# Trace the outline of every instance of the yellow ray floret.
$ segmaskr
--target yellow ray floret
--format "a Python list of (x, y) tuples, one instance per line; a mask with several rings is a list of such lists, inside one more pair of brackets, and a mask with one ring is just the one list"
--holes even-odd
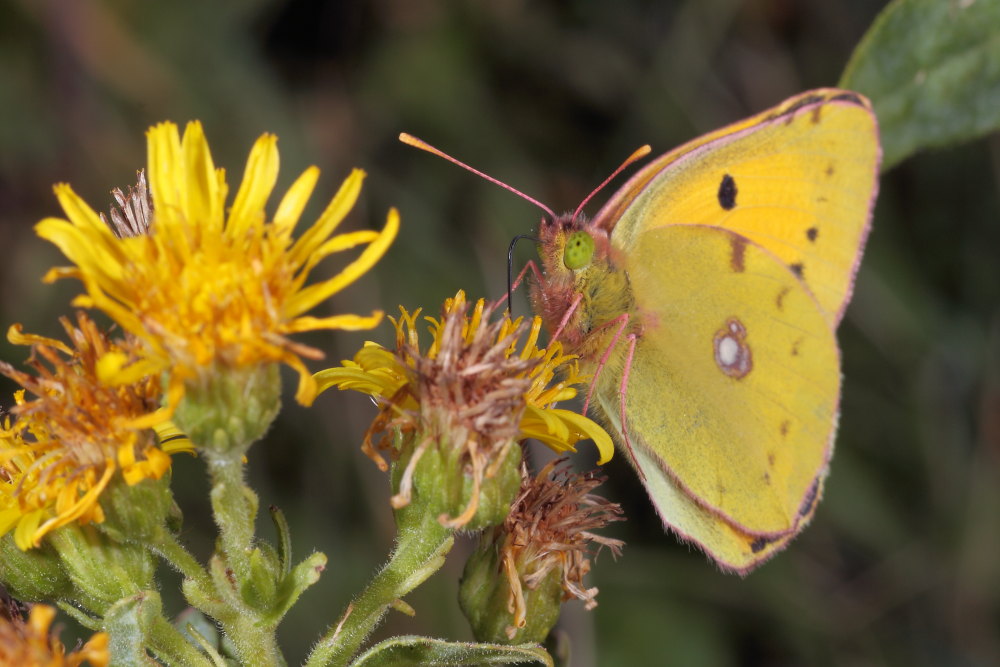
[[(296, 398), (305, 405), (314, 399), (317, 387), (302, 358), (321, 358), (321, 352), (289, 340), (290, 334), (317, 329), (368, 329), (379, 323), (382, 313), (312, 317), (304, 314), (360, 277), (381, 258), (397, 234), (400, 216), (392, 209), (382, 231), (358, 231), (332, 236), (359, 196), (364, 174), (354, 169), (319, 218), (295, 239), (291, 235), (317, 182), (319, 170), (308, 167), (282, 197), (272, 218), (264, 210), (277, 181), (279, 160), (275, 135), (260, 136), (250, 154), (242, 181), (231, 204), (227, 207), (228, 188), (224, 170), (215, 167), (200, 123), (191, 122), (181, 136), (176, 125), (165, 122), (148, 130), (148, 176), (152, 215), (148, 234), (119, 239), (92, 209), (65, 184), (55, 186), (56, 195), (68, 219), (47, 218), (37, 225), (37, 234), (57, 245), (75, 266), (50, 270), (47, 281), (70, 276), (81, 280), (86, 292), (75, 299), (76, 305), (101, 309), (146, 345), (145, 363), (169, 374), (168, 402), (174, 406), (183, 394), (184, 385), (229, 367), (285, 362), (300, 374)], [(359, 247), (363, 250), (336, 275), (309, 284), (310, 273), (327, 256)], [(104, 369), (114, 370), (110, 359)]]
[[(517, 420), (511, 431), (516, 440), (536, 438), (557, 452), (574, 451), (578, 440), (592, 439), (599, 452), (599, 464), (610, 460), (614, 449), (610, 436), (595, 422), (573, 411), (557, 408), (555, 402), (574, 398), (577, 386), (589, 379), (579, 374), (575, 357), (563, 354), (560, 342), (553, 343), (547, 348), (538, 348), (537, 343), (541, 322), (537, 317), (526, 327), (520, 318), (512, 321), (506, 314), (500, 322), (490, 323), (484, 300), (480, 299), (468, 315), (464, 292), (446, 301), (441, 318), (426, 317), (432, 341), (422, 349), (417, 325), (420, 309), (413, 312), (400, 308), (400, 316), (392, 319), (396, 330), (397, 348), (394, 352), (374, 343), (368, 343), (349, 361), (315, 374), (321, 391), (333, 387), (366, 393), (378, 399), (382, 410), (366, 440), (366, 452), (373, 453), (371, 437), (386, 424), (419, 426), (421, 412), (426, 414), (429, 403), (440, 399), (428, 394), (425, 387), (428, 373), (434, 373), (443, 344), (449, 345), (445, 331), (449, 320), (461, 316), (461, 339), (467, 347), (487, 334), (489, 339), (480, 343), (503, 348), (500, 355), (487, 354), (460, 373), (480, 376), (494, 372), (496, 387), (506, 385), (508, 380), (517, 380), (523, 391), (516, 401), (511, 402), (511, 413)], [(465, 404), (449, 406), (457, 413), (481, 413), (485, 408)], [(463, 355), (463, 351), (450, 346), (448, 356)], [(518, 365), (506, 364), (504, 360), (519, 359), (527, 363)], [(485, 391), (486, 400), (500, 393)], [(526, 329), (527, 337), (521, 342)]]

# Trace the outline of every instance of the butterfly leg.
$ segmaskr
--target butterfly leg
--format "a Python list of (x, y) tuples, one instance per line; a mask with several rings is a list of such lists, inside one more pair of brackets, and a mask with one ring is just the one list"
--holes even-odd
[(598, 364), (589, 386), (582, 413), (586, 414), (595, 389), (598, 377), (609, 359), (614, 348), (617, 344), (622, 334), (627, 327), (630, 317), (629, 313), (623, 313), (623, 314), (594, 330), (593, 334), (604, 328), (618, 323), (618, 327), (611, 341), (605, 350)]
[(506, 299), (508, 311), (511, 307), (512, 295), (522, 283), (528, 271), (531, 270), (534, 277), (544, 289), (546, 282), (543, 275), (534, 260), (529, 260), (513, 282), (510, 285), (507, 296), (496, 300), (492, 305), (494, 309), (498, 308), (505, 298)]
[(570, 304), (554, 332), (550, 338), (549, 343), (555, 342), (566, 326), (572, 316), (579, 306), (583, 298), (582, 294), (577, 293), (574, 296)]
[[(619, 389), (619, 402), (621, 431), (625, 446), (634, 464), (636, 460), (629, 436), (629, 431), (626, 420), (626, 404), (627, 386), (638, 338), (637, 333), (631, 333), (625, 338), (628, 342), (628, 350), (626, 356), (621, 382)], [(645, 476), (641, 468), (637, 465), (633, 465), (641, 478), (645, 481)]]
[(540, 270), (534, 260), (529, 260), (513, 282), (512, 286), (512, 290), (516, 290), (524, 278), (526, 273), (530, 269), (535, 278), (539, 283), (540, 285), (544, 286), (546, 281)]

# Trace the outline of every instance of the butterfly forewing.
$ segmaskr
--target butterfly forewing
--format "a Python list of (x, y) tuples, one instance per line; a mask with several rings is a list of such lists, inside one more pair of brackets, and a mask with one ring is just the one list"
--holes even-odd
[(771, 251), (808, 285), (834, 326), (841, 321), (867, 235), (871, 209), (877, 189), (876, 179), (880, 155), (875, 118), (866, 99), (841, 90), (821, 90), (803, 94), (770, 111), (691, 142), (651, 163), (626, 184), (596, 217), (594, 223), (612, 229), (613, 244), (626, 253), (633, 249), (642, 231), (669, 224), (706, 224), (734, 230)]

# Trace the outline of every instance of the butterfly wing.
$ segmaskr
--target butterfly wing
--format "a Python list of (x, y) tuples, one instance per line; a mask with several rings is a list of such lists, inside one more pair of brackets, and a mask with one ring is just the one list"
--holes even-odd
[(612, 243), (626, 253), (634, 249), (643, 231), (668, 224), (706, 224), (733, 230), (769, 250), (801, 277), (835, 326), (843, 316), (868, 232), (872, 206), (877, 190), (877, 173), (881, 155), (876, 120), (868, 101), (856, 93), (835, 89), (822, 89), (795, 96), (776, 108), (699, 138), (662, 156), (637, 173), (598, 213), (593, 223), (613, 232)]
[[(643, 481), (653, 503), (668, 525), (681, 539), (695, 544), (710, 556), (723, 569), (745, 574), (786, 547), (797, 533), (793, 533), (775, 538), (766, 538), (741, 532), (696, 502), (675, 483), (662, 469), (652, 453), (643, 447), (635, 447), (636, 465), (642, 470), (655, 471), (644, 476)], [(811, 519), (818, 501), (822, 494), (824, 478), (820, 476), (816, 495), (810, 508), (801, 518), (799, 528), (804, 528)]]
[[(811, 512), (830, 456), (836, 426), (840, 386), (839, 353), (827, 316), (807, 288), (779, 257), (747, 238), (723, 228), (697, 225), (671, 225), (643, 231), (625, 262), (642, 325), (630, 368), (613, 368), (598, 377), (597, 394), (600, 407), (620, 435), (619, 379), (627, 372), (624, 427), (633, 446), (634, 462), (665, 522), (682, 535), (701, 544), (721, 565), (744, 570), (738, 553), (766, 556), (799, 530)], [(617, 363), (623, 365), (626, 354), (617, 354)]]

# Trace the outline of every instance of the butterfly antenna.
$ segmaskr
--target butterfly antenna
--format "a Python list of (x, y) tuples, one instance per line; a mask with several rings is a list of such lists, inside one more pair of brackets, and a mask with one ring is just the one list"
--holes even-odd
[(539, 243), (539, 238), (526, 234), (522, 234), (515, 237), (511, 242), (508, 249), (507, 276), (507, 308), (509, 317), (513, 317), (512, 306), (512, 298), (513, 288), (512, 275), (513, 255), (515, 247), (518, 241), (524, 239), (529, 239)]
[(542, 209), (552, 220), (557, 217), (551, 209), (539, 201), (508, 185), (464, 163), (419, 139), (406, 133), (400, 133), (399, 140), (406, 144), (433, 154), (445, 159), (511, 192)]
[(647, 144), (637, 149), (595, 189), (582, 201), (574, 212), (571, 221), (575, 222), (580, 213), (587, 203), (612, 180), (631, 164), (647, 155), (651, 152), (651, 147)]

